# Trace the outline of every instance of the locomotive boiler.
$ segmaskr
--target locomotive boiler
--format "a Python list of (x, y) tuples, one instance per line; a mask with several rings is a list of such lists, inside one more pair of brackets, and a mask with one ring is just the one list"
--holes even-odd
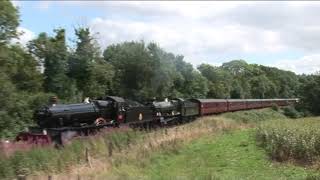
[(112, 101), (102, 100), (95, 100), (88, 103), (66, 104), (59, 104), (51, 106), (45, 106), (37, 110), (34, 115), (36, 121), (39, 126), (45, 128), (51, 128), (69, 126), (74, 126), (76, 127), (85, 125), (89, 125), (93, 124), (98, 125), (105, 123), (114, 119), (114, 109)]

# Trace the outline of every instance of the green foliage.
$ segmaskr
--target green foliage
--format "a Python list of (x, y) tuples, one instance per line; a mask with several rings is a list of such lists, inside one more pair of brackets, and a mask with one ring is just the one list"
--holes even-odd
[(18, 90), (33, 92), (38, 92), (42, 90), (43, 77), (40, 72), (39, 70), (38, 72), (39, 63), (32, 56), (19, 46), (15, 45), (10, 47), (7, 49), (8, 55), (6, 60), (8, 64), (6, 65), (8, 65), (5, 69), (10, 76), (11, 80), (15, 85)]
[(107, 62), (112, 64), (116, 70), (115, 73), (114, 84), (115, 94), (121, 96), (135, 99), (139, 98), (143, 99), (150, 95), (151, 95), (150, 85), (153, 71), (152, 67), (152, 63), (150, 60), (150, 55), (147, 51), (146, 45), (142, 42), (138, 43), (132, 42), (126, 42), (121, 44), (109, 46), (104, 52), (104, 58)]
[(300, 77), (300, 79), (301, 85), (299, 90), (300, 98), (300, 104), (299, 109), (301, 109), (304, 111), (309, 111), (315, 114), (320, 114), (320, 110), (319, 106), (320, 102), (320, 95), (319, 97), (320, 91), (320, 75), (318, 74), (314, 74), (316, 75), (312, 75), (306, 76), (304, 75)]
[(170, 148), (170, 146), (166, 147), (167, 151), (154, 152), (147, 157), (134, 161), (128, 161), (119, 165), (117, 168), (113, 168), (111, 172), (100, 173), (93, 176), (98, 179), (102, 179), (110, 177), (115, 177), (115, 179), (200, 179), (288, 179), (303, 179), (307, 177), (320, 177), (317, 171), (305, 169), (302, 167), (296, 167), (292, 165), (276, 165), (269, 161), (264, 151), (257, 147), (254, 140), (254, 132), (251, 130), (245, 130), (217, 135), (208, 135), (197, 139), (184, 145), (180, 146), (178, 150), (173, 152)]
[(112, 79), (114, 76), (114, 70), (112, 66), (108, 63), (104, 61), (100, 60), (90, 66), (89, 71), (89, 76), (87, 83), (85, 83), (84, 88), (84, 95), (86, 96), (95, 98), (104, 96), (109, 93), (112, 92)]
[(278, 119), (286, 119), (286, 115), (285, 117), (281, 112), (276, 111), (271, 108), (268, 108), (264, 109), (255, 110), (241, 111), (224, 113), (222, 116), (241, 122), (246, 123), (255, 123), (262, 122), (267, 120)]
[(289, 107), (285, 107), (283, 108), (284, 114), (285, 115), (288, 117), (293, 118), (299, 118), (303, 116), (303, 115), (302, 113), (297, 111), (293, 106), (287, 106)]
[(271, 109), (275, 111), (279, 111), (280, 109), (280, 107), (276, 104), (272, 104), (272, 105)]
[(66, 42), (65, 37), (65, 29), (57, 29), (53, 31), (56, 33), (55, 37), (48, 37), (45, 33), (41, 33), (36, 39), (31, 41), (28, 46), (30, 52), (39, 59), (43, 61), (44, 67), (44, 77), (45, 77), (43, 86), (46, 92), (51, 92), (57, 94), (60, 98), (65, 99), (74, 96), (74, 90), (72, 85), (73, 81), (67, 77), (67, 62), (69, 54), (67, 50)]
[(112, 80), (114, 76), (114, 71), (112, 65), (104, 61), (100, 54), (100, 50), (92, 36), (90, 34), (89, 28), (80, 28), (75, 30), (76, 35), (78, 40), (76, 49), (69, 59), (69, 71), (68, 73), (71, 78), (75, 79), (77, 85), (77, 89), (81, 92), (83, 97), (87, 97), (96, 98), (108, 94), (112, 92)]
[(14, 137), (16, 133), (22, 130), (27, 126), (33, 123), (32, 118), (34, 108), (43, 103), (41, 97), (47, 95), (41, 92), (42, 88), (42, 81), (43, 77), (37, 69), (38, 63), (29, 53), (24, 51), (21, 47), (15, 45), (11, 46), (0, 45), (0, 102), (1, 100), (0, 109), (0, 137)]
[(269, 153), (272, 158), (280, 161), (284, 161), (292, 159), (296, 160), (303, 163), (312, 163), (317, 160), (318, 160), (320, 156), (319, 151), (320, 153), (320, 133), (319, 129), (320, 127), (319, 118), (306, 118), (304, 119), (298, 119), (294, 120), (290, 119), (277, 120), (266, 122), (259, 126), (256, 133), (256, 137), (259, 144)]
[(232, 81), (232, 77), (231, 73), (222, 69), (218, 67), (214, 67), (208, 64), (201, 64), (198, 68), (198, 69), (205, 78), (209, 81), (208, 85), (209, 91), (207, 97), (210, 98), (229, 98), (230, 96), (231, 87)]
[(19, 16), (18, 11), (9, 0), (0, 1), (0, 45), (6, 44), (12, 38), (17, 37), (17, 28), (19, 25)]
[(35, 148), (30, 151), (24, 152), (16, 152), (13, 156), (7, 157), (9, 158), (0, 156), (0, 178), (11, 178), (20, 174), (21, 174), (21, 170), (25, 170), (24, 174), (30, 174), (41, 171), (51, 173), (56, 172), (65, 172), (67, 168), (73, 165), (86, 162), (86, 157), (85, 150), (87, 149), (90, 154), (91, 158), (100, 157), (106, 157), (108, 156), (107, 152), (110, 147), (117, 151), (139, 140), (143, 135), (143, 133), (130, 130), (126, 131), (113, 131), (115, 132), (102, 135), (103, 134), (88, 138), (80, 138), (75, 140), (70, 144), (61, 149), (57, 149), (52, 147), (42, 148)]
[(183, 61), (183, 56), (175, 56), (174, 54), (166, 52), (155, 43), (151, 43), (147, 45), (143, 42), (127, 42), (109, 46), (104, 52), (104, 59), (114, 67), (115, 71), (115, 75), (113, 81), (114, 87), (113, 94), (138, 100), (145, 100), (155, 96), (159, 98), (170, 97), (205, 97), (208, 90), (206, 79), (200, 74), (193, 69), (192, 65)]
[(297, 93), (297, 89), (299, 85), (298, 76), (291, 72), (277, 69), (260, 65), (252, 64), (248, 64), (243, 60), (236, 60), (225, 63), (219, 67), (215, 67), (208, 64), (201, 64), (198, 69), (209, 81), (209, 88), (208, 97), (215, 98), (277, 98), (277, 97), (281, 98), (296, 97)]

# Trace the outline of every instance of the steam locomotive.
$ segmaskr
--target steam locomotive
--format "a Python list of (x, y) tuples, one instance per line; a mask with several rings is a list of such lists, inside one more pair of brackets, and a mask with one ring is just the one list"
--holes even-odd
[(68, 104), (55, 104), (48, 106), (42, 107), (35, 111), (34, 118), (39, 126), (39, 127), (44, 128), (74, 127), (95, 126), (99, 126), (107, 124), (111, 124), (118, 125), (124, 123), (128, 123), (138, 121), (151, 121), (153, 112), (150, 108), (139, 103), (134, 101), (124, 99), (120, 97), (111, 96), (107, 96), (107, 97), (91, 101), (86, 103)]

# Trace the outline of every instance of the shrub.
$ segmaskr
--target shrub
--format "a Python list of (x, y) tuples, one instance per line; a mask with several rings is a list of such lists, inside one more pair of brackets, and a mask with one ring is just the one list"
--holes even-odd
[(257, 128), (256, 137), (258, 144), (264, 148), (272, 158), (281, 161), (285, 161), (291, 159), (306, 163), (311, 163), (320, 158), (320, 124), (319, 119), (315, 118), (310, 118), (308, 119), (300, 119), (294, 120), (290, 119), (278, 120), (274, 120), (263, 123)]
[(253, 110), (245, 111), (229, 112), (222, 115), (223, 116), (232, 119), (245, 123), (255, 123), (267, 120), (276, 119), (282, 119), (286, 118), (283, 114), (270, 108), (264, 108), (266, 109)]
[(273, 103), (271, 107), (271, 109), (275, 111), (279, 111), (280, 109), (278, 105)]
[(298, 118), (303, 116), (302, 113), (298, 112), (293, 106), (288, 106), (283, 108), (284, 112), (284, 115), (291, 118)]

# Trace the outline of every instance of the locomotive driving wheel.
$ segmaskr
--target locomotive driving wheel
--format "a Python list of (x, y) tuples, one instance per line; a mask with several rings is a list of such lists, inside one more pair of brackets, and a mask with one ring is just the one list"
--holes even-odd
[(96, 119), (94, 123), (96, 126), (102, 125), (107, 123), (105, 122), (107, 122), (104, 118), (100, 117)]

